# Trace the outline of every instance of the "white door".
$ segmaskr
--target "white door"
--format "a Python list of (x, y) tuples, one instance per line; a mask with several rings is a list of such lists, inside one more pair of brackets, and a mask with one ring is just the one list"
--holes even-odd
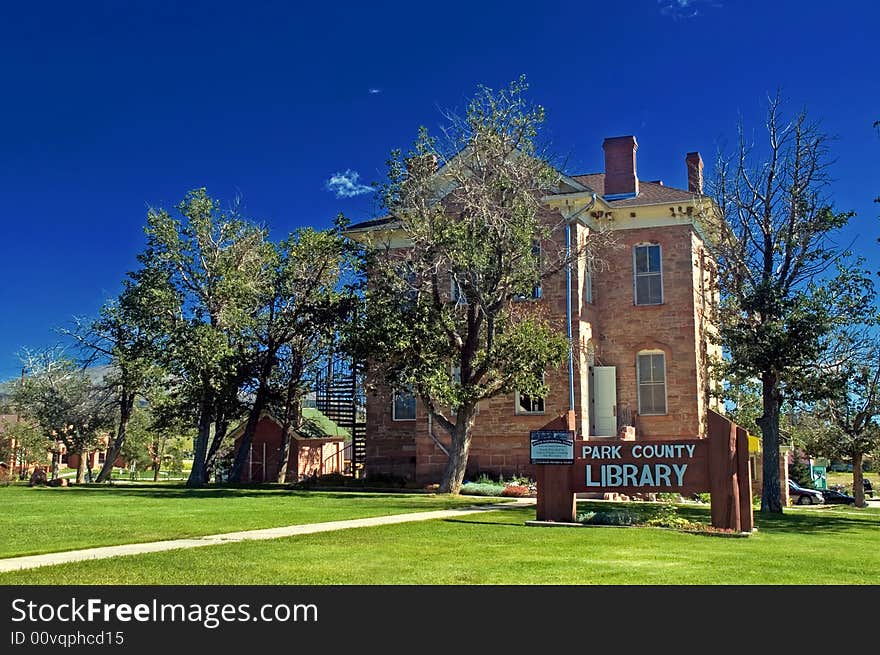
[(617, 436), (616, 397), (616, 366), (594, 366), (590, 368), (591, 395), (591, 436)]

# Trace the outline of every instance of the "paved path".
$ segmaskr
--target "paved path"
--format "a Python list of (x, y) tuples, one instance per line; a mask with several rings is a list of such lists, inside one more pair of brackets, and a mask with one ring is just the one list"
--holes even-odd
[(346, 520), (268, 528), (171, 540), (101, 547), (10, 558), (0, 560), (0, 572), (5, 572), (96, 559), (216, 545), (252, 540), (264, 540), (354, 528), (450, 518), (483, 512), (534, 504), (534, 498), (521, 498), (509, 503), (465, 507), (457, 509), (428, 511)]

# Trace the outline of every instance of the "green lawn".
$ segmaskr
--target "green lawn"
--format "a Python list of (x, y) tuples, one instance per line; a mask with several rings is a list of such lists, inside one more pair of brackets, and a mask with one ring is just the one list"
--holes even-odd
[(290, 491), (283, 488), (225, 488), (187, 489), (179, 483), (165, 483), (155, 485), (79, 486), (60, 488), (18, 486), (0, 487), (0, 504), (3, 528), (0, 532), (0, 558), (92, 547), (160, 540), (244, 530), (439, 509), (493, 502), (489, 499), (422, 494), (391, 494), (315, 492)]
[[(782, 517), (757, 517), (760, 532), (743, 539), (699, 535), (654, 528), (541, 528), (524, 526), (524, 521), (534, 518), (533, 508), (515, 508), (444, 520), (356, 529), (268, 541), (239, 543), (46, 568), (0, 575), (0, 584), (560, 584), (739, 584), (879, 584), (880, 576), (880, 509), (788, 509)], [(708, 508), (692, 506), (678, 510), (690, 519), (707, 520)], [(582, 503), (581, 510), (608, 508), (608, 504)]]

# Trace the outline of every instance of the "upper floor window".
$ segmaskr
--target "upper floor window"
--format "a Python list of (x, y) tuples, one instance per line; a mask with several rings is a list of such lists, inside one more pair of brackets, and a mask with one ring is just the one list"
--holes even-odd
[(405, 307), (413, 305), (418, 299), (420, 288), (419, 279), (414, 269), (412, 262), (404, 260), (397, 263), (394, 268), (394, 273), (397, 279), (395, 284), (400, 291), (401, 304)]
[(640, 352), (637, 356), (638, 401), (639, 415), (662, 415), (667, 413), (666, 392), (666, 369), (665, 354), (660, 351)]
[[(538, 284), (533, 287), (529, 296), (523, 294), (515, 296), (514, 300), (520, 301), (525, 300), (534, 300), (541, 299), (543, 296), (542, 288), (539, 280)], [(534, 241), (532, 249), (532, 254), (535, 259), (538, 270), (540, 270), (542, 255), (540, 242)]]
[(634, 279), (635, 305), (651, 305), (663, 303), (662, 267), (661, 262), (661, 246), (656, 244), (636, 245), (633, 250), (634, 268)]
[(396, 421), (416, 420), (416, 397), (410, 390), (395, 390), (393, 395), (392, 412), (392, 419)]

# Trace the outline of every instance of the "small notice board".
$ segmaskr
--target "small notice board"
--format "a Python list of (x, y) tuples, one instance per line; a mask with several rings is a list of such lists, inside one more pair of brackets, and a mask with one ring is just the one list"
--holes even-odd
[(532, 430), (530, 434), (530, 464), (549, 464), (570, 465), (574, 463), (574, 432), (567, 430)]

